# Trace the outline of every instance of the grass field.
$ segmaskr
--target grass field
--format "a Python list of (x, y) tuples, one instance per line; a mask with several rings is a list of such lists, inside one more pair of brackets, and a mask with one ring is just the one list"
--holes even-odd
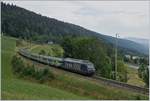
[(142, 87), (146, 86), (145, 85), (145, 84), (141, 78), (139, 78), (138, 74), (138, 70), (133, 68), (130, 68), (129, 66), (128, 71), (128, 75), (129, 79), (127, 83), (130, 84)]
[(33, 53), (38, 53), (36, 54), (40, 53), (41, 50), (44, 50), (46, 53), (46, 55), (57, 57), (62, 57), (64, 53), (64, 51), (62, 47), (58, 45), (54, 44), (50, 44), (52, 45), (35, 45), (31, 47), (30, 51)]
[(2, 81), (1, 79), (2, 85), (2, 99), (87, 99), (84, 97), (78, 96), (69, 92), (67, 92), (63, 90), (58, 89), (53, 87), (53, 88), (49, 86), (44, 85), (35, 83), (31, 83), (27, 81), (19, 79), (14, 76), (11, 71), (11, 59), (12, 57), (15, 53), (15, 39), (7, 37), (2, 37), (2, 59), (1, 57), (2, 61)]
[(139, 99), (137, 98), (144, 99), (148, 99), (148, 96), (147, 96), (140, 94), (135, 93), (125, 90), (115, 88), (101, 84), (95, 81), (90, 80), (65, 72), (54, 71), (55, 73), (56, 79), (47, 83), (43, 84), (40, 84), (33, 81), (21, 79), (22, 78), (17, 78), (16, 76), (12, 74), (11, 69), (11, 58), (15, 52), (15, 41), (16, 39), (8, 37), (2, 37), (2, 99)]
[(40, 69), (46, 67), (46, 68), (50, 68), (50, 70), (54, 73), (56, 78), (53, 80), (47, 83), (46, 84), (46, 85), (50, 85), (51, 87), (55, 87), (66, 91), (74, 93), (80, 95), (84, 96), (88, 96), (90, 100), (91, 99), (127, 99), (139, 99), (137, 98), (143, 99), (147, 99), (147, 97), (139, 94), (133, 93), (127, 90), (120, 89), (105, 85), (104, 84), (92, 79), (88, 78), (88, 79), (80, 75), (78, 75), (74, 73), (67, 72), (63, 70), (55, 68), (49, 67), (50, 66), (39, 64), (41, 63), (32, 62), (29, 60), (24, 59), (30, 64), (33, 64), (38, 68)]

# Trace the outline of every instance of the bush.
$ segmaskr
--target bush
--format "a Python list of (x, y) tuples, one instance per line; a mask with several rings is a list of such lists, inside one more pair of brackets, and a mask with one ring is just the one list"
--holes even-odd
[(21, 38), (20, 37), (17, 41), (16, 39), (16, 44), (17, 48), (18, 46), (22, 46), (23, 44), (23, 42)]
[(46, 81), (46, 80), (50, 80), (54, 79), (54, 74), (53, 76), (52, 72), (50, 72), (46, 67), (45, 69), (37, 71), (36, 72), (35, 74), (37, 75), (35, 77), (37, 81), (38, 79), (40, 83), (42, 83)]
[(12, 68), (14, 73), (18, 73), (21, 77), (25, 77), (23, 76), (27, 77), (31, 77), (37, 80), (41, 83), (45, 82), (45, 81), (54, 79), (54, 76), (52, 72), (50, 72), (48, 68), (43, 69), (39, 70), (36, 70), (33, 64), (32, 66), (28, 64), (28, 65), (25, 66), (25, 65), (23, 61), (19, 56), (18, 58), (15, 54), (15, 56), (13, 56), (12, 61)]
[(35, 74), (35, 78), (36, 80), (40, 80), (42, 77), (42, 72), (40, 71), (36, 71)]
[(45, 50), (42, 49), (39, 53), (39, 55), (46, 55), (46, 54)]
[(116, 75), (118, 76), (117, 80), (123, 82), (127, 82), (127, 67), (124, 63), (123, 61), (119, 60), (117, 64), (117, 70), (118, 74)]
[(23, 75), (27, 76), (31, 76), (32, 74), (31, 67), (28, 67), (24, 68), (24, 69), (22, 73), (23, 73)]
[(25, 69), (24, 63), (23, 65), (23, 61), (19, 56), (18, 58), (15, 54), (15, 56), (13, 56), (12, 60), (11, 64), (12, 62), (13, 71), (16, 72), (21, 72), (24, 67)]
[(141, 100), (140, 96), (137, 95), (136, 98), (136, 100)]
[(149, 86), (149, 70), (148, 66), (147, 66), (143, 64), (141, 64), (138, 70), (138, 73), (139, 77), (143, 79), (143, 80), (146, 84), (146, 86)]

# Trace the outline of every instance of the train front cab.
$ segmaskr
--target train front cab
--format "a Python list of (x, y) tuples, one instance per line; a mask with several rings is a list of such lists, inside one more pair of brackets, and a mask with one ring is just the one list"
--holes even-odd
[(81, 70), (82, 74), (89, 76), (91, 76), (95, 73), (95, 69), (93, 65), (89, 64), (91, 65), (83, 64), (81, 66)]

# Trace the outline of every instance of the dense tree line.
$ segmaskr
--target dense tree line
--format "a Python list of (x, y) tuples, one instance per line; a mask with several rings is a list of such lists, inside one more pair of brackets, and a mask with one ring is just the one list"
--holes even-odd
[(2, 31), (4, 34), (16, 37), (21, 37), (25, 39), (38, 41), (45, 42), (48, 40), (58, 41), (58, 42), (62, 39), (64, 35), (76, 35), (78, 32), (78, 35), (89, 35), (91, 32), (79, 26), (74, 25), (69, 23), (62, 22), (52, 18), (49, 18), (45, 16), (39, 15), (31, 11), (26, 10), (22, 8), (18, 7), (14, 5), (7, 4), (1, 3), (2, 13)]
[[(63, 43), (62, 46), (64, 47), (65, 53), (65, 57), (69, 57), (74, 58), (87, 60), (91, 61), (94, 65), (96, 69), (96, 73), (101, 76), (103, 77), (115, 79), (113, 76), (114, 68), (113, 61), (114, 63), (114, 56), (113, 56), (108, 53), (112, 50), (108, 50), (106, 45), (101, 41), (96, 38), (92, 37), (73, 37), (69, 36), (65, 38)], [(119, 61), (118, 64), (118, 78), (117, 80), (125, 82), (127, 81), (127, 68), (122, 61)], [(111, 56), (113, 57), (110, 57)]]

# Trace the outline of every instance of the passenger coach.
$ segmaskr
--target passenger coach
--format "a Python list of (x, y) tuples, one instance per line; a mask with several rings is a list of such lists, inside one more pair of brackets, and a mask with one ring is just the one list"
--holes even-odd
[(89, 75), (89, 76), (94, 74), (95, 73), (95, 69), (93, 64), (90, 61), (86, 60), (82, 60), (70, 58), (60, 58), (48, 56), (41, 55), (30, 53), (28, 50), (24, 49), (20, 49), (19, 51), (19, 55), (20, 53), (21, 55), (33, 60), (36, 61), (46, 64), (58, 67), (59, 68), (61, 68), (69, 71), (74, 72), (85, 75)]

